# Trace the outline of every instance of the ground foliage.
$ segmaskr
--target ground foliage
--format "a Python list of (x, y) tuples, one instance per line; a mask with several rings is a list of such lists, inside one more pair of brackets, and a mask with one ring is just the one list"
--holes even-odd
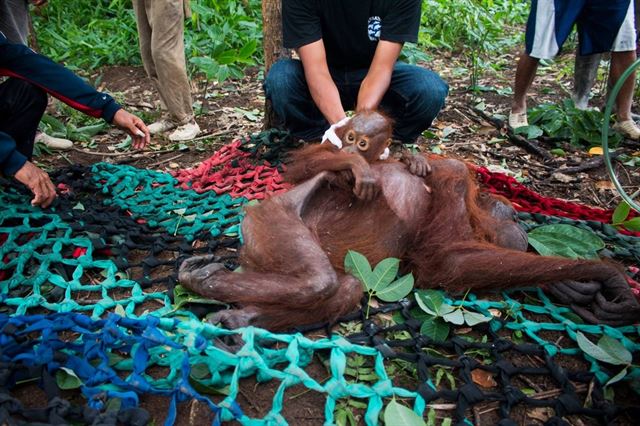
[[(589, 125), (589, 137), (571, 145), (571, 135), (552, 133), (556, 120), (580, 119), (573, 110), (561, 107), (572, 76), (572, 57), (565, 55), (541, 68), (531, 94), (534, 117), (536, 104), (551, 103), (554, 107), (536, 109), (541, 113), (555, 110), (537, 125), (552, 126), (546, 134), (530, 136), (550, 149), (555, 147), (563, 151), (552, 165), (512, 144), (503, 129), (498, 129), (474, 113), (476, 107), (495, 117), (506, 116), (517, 53), (524, 37), (523, 26), (530, 3), (525, 1), (451, 0), (424, 0), (419, 44), (404, 47), (405, 60), (428, 66), (441, 74), (450, 85), (451, 91), (446, 108), (430, 131), (425, 133), (429, 140), (416, 148), (457, 156), (513, 175), (541, 193), (610, 208), (615, 207), (619, 200), (603, 168), (583, 173), (556, 172), (590, 162), (585, 149), (592, 143), (585, 143), (597, 130)], [(47, 119), (49, 130), (73, 136), (80, 152), (51, 155), (45, 152), (37, 159), (41, 165), (57, 168), (69, 162), (91, 164), (97, 161), (132, 163), (141, 168), (174, 170), (198, 163), (219, 147), (219, 141), (259, 130), (261, 119), (261, 73), (249, 65), (262, 63), (260, 1), (192, 0), (194, 17), (187, 25), (185, 36), (199, 123), (209, 137), (189, 144), (172, 144), (156, 139), (148, 152), (132, 154), (124, 136), (113, 130), (93, 136), (91, 129), (82, 129), (93, 124), (66, 107), (53, 112), (56, 121)], [(129, 0), (78, 0), (73, 2), (54, 0), (34, 16), (41, 51), (77, 70), (90, 73), (96, 84), (115, 94), (118, 100), (148, 120), (157, 115), (152, 85), (142, 77), (134, 18)], [(339, 424), (355, 424), (362, 419), (362, 401), (353, 398), (341, 402), (335, 413)], [(639, 180), (638, 173), (628, 167), (638, 164), (638, 153), (623, 140), (624, 163), (618, 163), (630, 186)], [(372, 373), (372, 366), (355, 357), (348, 359), (347, 373), (365, 382)], [(432, 370), (435, 385), (456, 389), (454, 370), (443, 367)], [(436, 409), (429, 410), (427, 424), (448, 423), (452, 408), (442, 404)], [(556, 391), (556, 386), (537, 379), (520, 387), (528, 395)], [(391, 365), (393, 380), (415, 379), (416, 372), (400, 361)], [(521, 420), (538, 424), (550, 418), (547, 408), (523, 412)], [(606, 75), (602, 67), (593, 105), (602, 105)], [(287, 400), (285, 411), (304, 405), (305, 401), (296, 395)], [(254, 395), (249, 385), (249, 406), (258, 405), (270, 399)], [(523, 333), (518, 330), (506, 338), (516, 343), (522, 343)], [(106, 64), (132, 64), (137, 68), (100, 68)], [(545, 335), (551, 341), (567, 343), (560, 334)], [(115, 76), (113, 69), (127, 73), (121, 84)], [(584, 371), (585, 365), (568, 364), (569, 370)], [(492, 378), (474, 376), (472, 381), (481, 384)], [(486, 419), (480, 409), (474, 421)], [(623, 400), (637, 400), (637, 394), (628, 399), (621, 390)], [(224, 85), (210, 84), (228, 78)], [(489, 355), (480, 353), (475, 356), (482, 360)], [(462, 334), (469, 334), (467, 327), (462, 327)], [(570, 42), (565, 51), (572, 52)]]

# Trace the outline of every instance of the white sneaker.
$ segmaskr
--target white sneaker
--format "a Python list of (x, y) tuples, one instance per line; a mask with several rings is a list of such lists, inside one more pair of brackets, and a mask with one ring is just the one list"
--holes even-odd
[(509, 114), (508, 121), (508, 125), (514, 130), (519, 129), (517, 128), (528, 126), (527, 112), (518, 113), (514, 113), (510, 112)]
[(640, 140), (640, 129), (633, 120), (628, 120), (622, 121), (614, 124), (613, 129), (622, 134), (626, 138), (636, 140)]
[(173, 132), (169, 136), (169, 140), (176, 142), (179, 141), (188, 141), (194, 139), (200, 132), (200, 128), (198, 124), (194, 121), (183, 125), (179, 127)]
[(177, 127), (177, 124), (170, 120), (166, 119), (161, 119), (149, 125), (148, 127), (150, 134), (154, 135), (163, 133), (173, 129)]
[(35, 142), (44, 144), (47, 147), (53, 150), (68, 150), (73, 147), (73, 143), (71, 140), (49, 136), (43, 132), (38, 132), (35, 138)]

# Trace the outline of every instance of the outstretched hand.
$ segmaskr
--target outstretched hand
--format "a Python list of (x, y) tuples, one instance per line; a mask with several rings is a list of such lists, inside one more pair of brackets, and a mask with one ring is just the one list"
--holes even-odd
[(48, 174), (30, 162), (28, 160), (14, 175), (15, 179), (27, 186), (34, 195), (34, 197), (31, 203), (34, 206), (39, 206), (45, 208), (49, 206), (54, 201), (57, 196), (55, 188)]
[(127, 132), (132, 137), (134, 149), (142, 149), (150, 143), (150, 134), (148, 128), (141, 119), (123, 109), (119, 109), (115, 114), (113, 119), (112, 124)]

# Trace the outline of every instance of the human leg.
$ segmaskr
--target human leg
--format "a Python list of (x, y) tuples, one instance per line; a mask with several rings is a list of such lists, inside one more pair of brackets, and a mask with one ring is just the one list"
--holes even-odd
[(527, 24), (525, 42), (526, 40), (526, 49), (519, 59), (517, 67), (514, 88), (514, 92), (509, 119), (509, 124), (513, 129), (528, 125), (526, 114), (527, 110), (526, 97), (535, 77), (540, 59), (551, 59), (556, 55), (572, 29), (574, 23), (584, 7), (585, 0), (532, 0), (531, 8)]
[(597, 72), (602, 56), (601, 54), (581, 55), (576, 51), (574, 70), (574, 81), (572, 97), (576, 108), (583, 110), (588, 108), (589, 97), (597, 76)]
[[(171, 140), (190, 140), (200, 132), (194, 120), (190, 85), (186, 70), (184, 43), (184, 3), (170, 0), (153, 0), (146, 3), (147, 18), (151, 29), (150, 49), (157, 76), (157, 87), (160, 95), (173, 121), (180, 126), (190, 125), (188, 129), (178, 129), (169, 136)], [(174, 137), (179, 133), (181, 137)]]
[(152, 29), (150, 25), (147, 7), (151, 2), (144, 0), (133, 0), (133, 7), (135, 15), (139, 41), (139, 45), (143, 66), (147, 75), (153, 82), (160, 97), (161, 107), (164, 116), (159, 120), (149, 125), (149, 130), (152, 135), (160, 134), (173, 129), (177, 126), (166, 113), (166, 106), (159, 90), (158, 76), (155, 63), (151, 51), (151, 41)]
[(314, 140), (319, 140), (323, 133), (329, 125), (324, 117), (313, 101), (305, 78), (302, 64), (299, 60), (283, 59), (273, 64), (265, 79), (264, 86), (266, 97), (271, 101), (274, 111), (283, 121), (286, 128), (290, 130), (293, 136), (309, 141)]
[(416, 66), (398, 62), (394, 67), (389, 88), (382, 100), (380, 106), (394, 121), (394, 137), (405, 143), (413, 143), (418, 136), (429, 127), (437, 115), (444, 106), (446, 97), (448, 93), (448, 86), (436, 72)]
[(11, 78), (0, 85), (0, 131), (8, 134), (15, 140), (17, 150), (29, 159), (32, 157), (35, 134), (41, 118), (47, 105), (47, 96), (45, 92), (33, 85), (22, 80)]
[[(634, 3), (630, 0), (593, 0), (588, 5), (578, 21), (578, 28), (582, 54), (594, 53), (611, 50), (611, 60), (610, 81), (614, 85), (624, 72), (636, 60), (636, 36), (634, 12)], [(640, 139), (640, 129), (632, 119), (631, 110), (635, 80), (635, 75), (630, 75), (622, 86), (615, 101), (618, 122), (613, 127), (625, 136), (632, 139)]]
[(514, 130), (520, 127), (528, 126), (526, 97), (535, 77), (539, 62), (538, 58), (531, 57), (528, 53), (523, 52), (518, 62), (515, 79), (514, 88), (514, 94), (508, 120), (508, 125)]

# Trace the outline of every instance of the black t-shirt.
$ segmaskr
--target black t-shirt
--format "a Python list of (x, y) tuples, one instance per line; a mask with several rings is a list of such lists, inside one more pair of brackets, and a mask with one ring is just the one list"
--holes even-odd
[(322, 39), (325, 46), (328, 64), (333, 67), (341, 67), (349, 69), (366, 68), (371, 64), (378, 40), (398, 42), (416, 42), (420, 21), (422, 0), (283, 0), (282, 5), (283, 41), (286, 48), (297, 48)]

